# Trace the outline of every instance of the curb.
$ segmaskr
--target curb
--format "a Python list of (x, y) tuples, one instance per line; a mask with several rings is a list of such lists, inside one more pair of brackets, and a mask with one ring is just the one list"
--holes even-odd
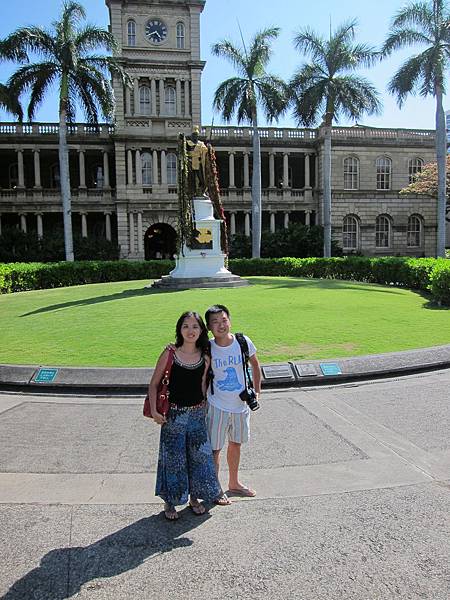
[[(262, 365), (262, 389), (281, 389), (291, 387), (299, 387), (337, 384), (370, 379), (405, 375), (441, 369), (450, 368), (450, 345), (415, 350), (382, 354), (302, 362), (292, 361)], [(27, 393), (62, 393), (73, 394), (80, 393), (118, 395), (144, 395), (154, 368), (95, 368), (36, 365), (0, 365), (0, 391), (15, 391)]]

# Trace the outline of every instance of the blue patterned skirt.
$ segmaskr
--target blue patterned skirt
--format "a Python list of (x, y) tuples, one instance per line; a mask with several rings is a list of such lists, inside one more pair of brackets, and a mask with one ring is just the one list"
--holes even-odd
[(193, 408), (177, 408), (171, 407), (167, 419), (167, 423), (162, 426), (161, 431), (155, 495), (159, 496), (166, 502), (174, 506), (187, 503), (188, 495), (211, 502), (220, 496), (221, 490), (216, 474), (210, 443), (208, 439), (205, 416), (207, 407), (203, 406)]

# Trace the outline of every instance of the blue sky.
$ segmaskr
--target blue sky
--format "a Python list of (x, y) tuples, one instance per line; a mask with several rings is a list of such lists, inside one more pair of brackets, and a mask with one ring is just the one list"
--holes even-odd
[[(333, 28), (348, 19), (358, 18), (357, 40), (378, 47), (385, 38), (392, 15), (406, 3), (399, 0), (379, 0), (375, 2), (366, 0), (318, 0), (314, 2), (303, 0), (207, 0), (201, 19), (202, 43), (202, 59), (207, 61), (202, 80), (202, 123), (208, 125), (213, 117), (211, 105), (214, 91), (219, 82), (233, 75), (232, 68), (221, 59), (211, 56), (210, 49), (212, 44), (226, 37), (240, 43), (239, 25), (246, 41), (258, 30), (270, 26), (281, 27), (280, 38), (275, 42), (273, 58), (269, 66), (269, 71), (288, 80), (303, 59), (293, 47), (292, 39), (295, 32), (308, 25), (324, 36), (329, 34), (330, 22)], [(383, 113), (377, 117), (366, 117), (361, 121), (367, 125), (383, 127), (434, 128), (435, 104), (433, 98), (410, 97), (400, 110), (395, 101), (386, 91), (387, 82), (409, 52), (418, 52), (419, 48), (398, 54), (364, 73), (374, 84), (380, 93), (384, 106)], [(0, 37), (6, 35), (17, 27), (29, 24), (47, 26), (58, 14), (61, 4), (60, 0), (1, 0)], [(86, 9), (89, 21), (106, 27), (108, 23), (108, 12), (103, 0), (80, 0)], [(57, 120), (57, 104), (55, 96), (49, 95), (35, 119), (43, 122)], [(10, 64), (1, 63), (0, 68), (0, 81), (5, 82), (14, 67)], [(288, 113), (278, 124), (285, 127), (295, 126), (295, 120)], [(0, 120), (11, 120), (7, 114), (0, 111)], [(214, 124), (222, 123), (217, 113), (214, 117)], [(351, 124), (341, 121), (342, 125)]]

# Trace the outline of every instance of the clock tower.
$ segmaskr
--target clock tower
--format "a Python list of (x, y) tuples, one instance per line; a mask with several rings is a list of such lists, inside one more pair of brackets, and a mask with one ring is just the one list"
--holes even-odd
[(183, 129), (190, 130), (193, 124), (201, 125), (201, 73), (205, 63), (200, 60), (200, 16), (206, 0), (105, 0), (110, 12), (110, 27), (118, 45), (124, 67), (132, 79), (132, 87), (124, 89), (115, 88), (117, 105), (116, 120), (119, 130), (125, 129), (124, 133), (131, 134), (134, 128), (145, 129), (153, 135), (166, 136)]
[(132, 259), (170, 257), (174, 254), (178, 208), (176, 160), (178, 133), (191, 133), (194, 125), (201, 125), (201, 74), (205, 63), (200, 60), (200, 16), (206, 0), (105, 0), (110, 14), (110, 29), (116, 40), (120, 59), (131, 80), (131, 86), (125, 87), (115, 79), (114, 86), (116, 105), (115, 126), (113, 135), (115, 163), (117, 226), (121, 257)]

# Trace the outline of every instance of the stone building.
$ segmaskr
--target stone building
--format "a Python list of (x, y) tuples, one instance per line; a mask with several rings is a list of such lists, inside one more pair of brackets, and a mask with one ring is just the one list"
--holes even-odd
[[(96, 129), (84, 124), (71, 125), (69, 136), (73, 222), (74, 230), (84, 236), (101, 236), (118, 241), (123, 258), (136, 259), (172, 256), (176, 246), (177, 175), (176, 154), (178, 132), (189, 133), (194, 125), (201, 123), (201, 75), (204, 64), (200, 56), (200, 17), (205, 0), (106, 0), (110, 15), (110, 27), (118, 43), (123, 63), (133, 82), (131, 89), (114, 83), (117, 105), (115, 126), (103, 125)], [(434, 255), (436, 246), (436, 200), (399, 196), (398, 191), (407, 185), (424, 164), (434, 159), (434, 131), (355, 127), (333, 127), (332, 138), (332, 217), (333, 237), (346, 252), (359, 252), (369, 255)], [(58, 124), (32, 123), (28, 124), (0, 123), (0, 227), (16, 226), (42, 237), (62, 225), (62, 209), (59, 189), (58, 148)], [(263, 227), (273, 231), (285, 228), (291, 223), (321, 224), (323, 137), (320, 129), (271, 128), (261, 128)], [(203, 138), (211, 141), (216, 149), (222, 195), (230, 232), (251, 235), (251, 199), (252, 139), (249, 127), (200, 127)]]

